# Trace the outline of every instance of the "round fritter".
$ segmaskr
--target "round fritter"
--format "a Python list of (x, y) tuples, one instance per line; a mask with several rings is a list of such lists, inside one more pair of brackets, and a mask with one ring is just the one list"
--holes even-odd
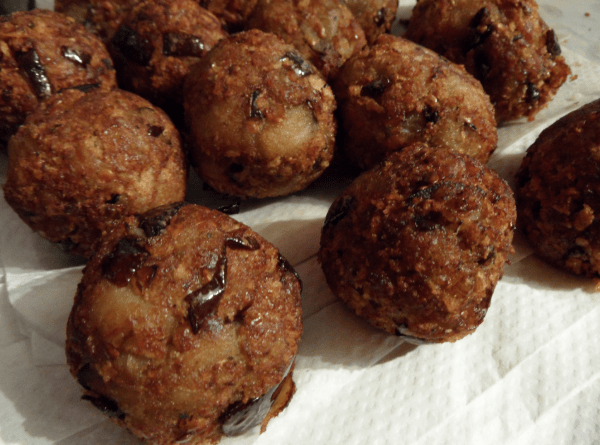
[(383, 163), (359, 176), (333, 203), (327, 215), (322, 232), (319, 259), (331, 290), (359, 315), (376, 327), (403, 337), (412, 342), (434, 342), (455, 341), (473, 332), (483, 320), (510, 250), (516, 217), (515, 202), (510, 188), (497, 174), (469, 156), (444, 150), (434, 149), (422, 144), (416, 144), (389, 156)]
[(199, 4), (203, 7), (207, 9), (212, 13), (219, 18), (225, 28), (230, 32), (239, 31), (243, 26), (256, 5), (257, 0), (199, 0)]
[(6, 201), (30, 227), (51, 241), (63, 243), (66, 250), (86, 256), (90, 255), (97, 238), (109, 231), (123, 216), (184, 199), (186, 190), (187, 168), (178, 133), (164, 112), (138, 96), (116, 89), (108, 92), (98, 91), (84, 93), (77, 90), (67, 90), (48, 99), (30, 116), (9, 143), (9, 165), (6, 182), (3, 187)]
[(345, 152), (354, 163), (364, 169), (371, 167), (383, 159), (390, 153), (401, 150), (412, 143), (421, 142), (465, 153), (485, 163), (496, 148), (497, 134), (493, 108), (480, 83), (465, 71), (463, 67), (452, 63), (429, 50), (403, 38), (385, 34), (379, 37), (376, 44), (348, 60), (334, 83), (334, 89), (340, 112), (341, 142)]
[(398, 0), (342, 0), (342, 3), (348, 7), (361, 26), (364, 32), (368, 43), (373, 44), (376, 40), (378, 36), (390, 30), (392, 23), (395, 18), (398, 7)]
[(485, 90), (490, 96), (496, 110), (496, 119), (500, 123), (526, 116), (531, 120), (553, 97), (571, 72), (564, 59), (556, 35), (539, 16), (537, 3), (533, 0), (419, 0), (413, 11), (405, 37), (434, 50), (456, 63), (463, 64), (470, 73), (480, 80)]
[(301, 284), (295, 272), (275, 247), (246, 226), (219, 212), (195, 205), (179, 203), (154, 209), (142, 215), (128, 217), (107, 236), (85, 268), (68, 322), (66, 349), (71, 372), (86, 390), (84, 398), (150, 444), (197, 444), (216, 443), (224, 435), (238, 435), (258, 424), (263, 426), (287, 404), (294, 391), (291, 370), (302, 330), (300, 295)]
[(54, 0), (55, 10), (74, 18), (78, 22), (82, 24), (88, 29), (98, 35), (107, 45), (119, 27), (121, 22), (127, 14), (141, 0)]
[(335, 102), (331, 89), (315, 68), (301, 57), (295, 49), (272, 34), (253, 30), (232, 35), (221, 40), (192, 70), (185, 82), (184, 106), (190, 134), (190, 157), (201, 178), (219, 192), (245, 197), (269, 197), (286, 195), (304, 188), (321, 174), (329, 164), (334, 150), (336, 124), (334, 116)]
[(563, 117), (542, 132), (527, 153), (517, 174), (517, 187), (516, 192), (520, 227), (526, 234), (537, 254), (553, 265), (576, 274), (591, 277), (600, 277), (600, 221), (595, 218), (600, 212), (600, 119), (600, 99), (589, 103)]
[(7, 16), (0, 16), (0, 93), (0, 145), (4, 145), (39, 103), (55, 93), (68, 88), (88, 88), (95, 86), (106, 89), (115, 88), (117, 84), (111, 59), (103, 43), (72, 19), (58, 13), (42, 9), (29, 11), (20, 11)]
[(360, 25), (349, 9), (337, 0), (259, 0), (248, 20), (246, 25), (247, 29), (255, 28), (278, 35), (286, 42), (296, 47), (300, 53), (314, 65), (328, 79), (335, 78), (340, 68), (348, 58), (362, 49), (366, 44), (365, 34)]
[(218, 19), (212, 14), (192, 0), (145, 0), (135, 6), (124, 19), (108, 45), (117, 70), (120, 87), (134, 92), (156, 104), (160, 105), (168, 101), (183, 103), (182, 93), (183, 83), (192, 65), (198, 62), (214, 45), (217, 41), (226, 36)]

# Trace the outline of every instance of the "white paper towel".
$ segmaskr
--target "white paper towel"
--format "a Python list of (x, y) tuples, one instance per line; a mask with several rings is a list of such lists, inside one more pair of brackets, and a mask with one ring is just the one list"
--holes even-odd
[[(304, 281), (303, 304), (305, 329), (294, 375), (298, 390), (288, 408), (270, 423), (265, 434), (249, 433), (241, 437), (223, 439), (224, 445), (369, 444), (449, 445), (454, 444), (600, 444), (600, 297), (591, 281), (559, 272), (531, 255), (530, 246), (518, 235), (515, 241), (516, 252), (494, 294), (486, 319), (475, 333), (454, 344), (414, 346), (378, 331), (349, 312), (329, 291), (315, 257), (322, 223), (330, 203), (349, 181), (347, 177), (327, 175), (305, 191), (286, 198), (247, 203), (236, 217), (276, 244), (295, 267)], [(0, 199), (0, 417), (0, 444), (38, 445), (139, 444), (129, 434), (109, 422), (88, 403), (80, 400), (80, 391), (64, 363), (64, 328), (83, 264), (35, 234)], [(542, 129), (561, 116), (600, 96), (600, 31), (593, 26), (600, 18), (600, 2), (581, 0), (540, 0), (540, 13), (557, 32), (567, 58), (577, 78), (566, 82), (553, 102), (531, 122), (521, 121), (499, 129), (499, 147), (489, 164), (511, 183), (525, 151)], [(201, 203), (205, 200), (195, 181), (189, 199)], [(7, 158), (0, 154), (0, 182), (5, 182)], [(409, 14), (414, 1), (401, 0), (401, 14)]]

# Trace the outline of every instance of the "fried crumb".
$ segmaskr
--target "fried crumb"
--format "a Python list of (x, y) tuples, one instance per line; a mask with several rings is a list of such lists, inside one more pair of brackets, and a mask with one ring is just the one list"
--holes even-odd
[(329, 286), (335, 294), (360, 316), (376, 327), (397, 335), (409, 342), (452, 342), (472, 333), (483, 320), (497, 282), (510, 253), (516, 214), (514, 197), (508, 185), (494, 172), (467, 155), (429, 147), (423, 144), (415, 144), (399, 152), (393, 153), (383, 162), (356, 179), (331, 206), (324, 223), (321, 239), (319, 259)]
[(185, 443), (189, 445), (216, 444), (223, 435), (236, 436), (275, 417), (287, 405), (294, 391), (292, 376), (293, 364), (302, 330), (300, 293), (302, 286), (297, 275), (275, 247), (246, 226), (215, 210), (179, 202), (128, 218), (105, 237), (85, 269), (67, 325), (67, 357), (71, 373), (86, 390), (85, 399), (151, 445)]
[(193, 68), (185, 83), (184, 109), (190, 132), (190, 158), (200, 177), (217, 191), (245, 198), (252, 197), (257, 198), (281, 196), (303, 189), (323, 173), (333, 157), (336, 129), (334, 110), (336, 106), (332, 90), (318, 70), (291, 45), (284, 43), (278, 36), (255, 29), (232, 35), (219, 41), (206, 57)]
[(535, 0), (522, 0), (518, 2), (495, 0), (420, 0), (414, 9), (405, 37), (434, 50), (456, 63), (463, 64), (467, 70), (479, 80), (495, 105), (498, 124), (525, 117), (532, 120), (539, 111), (547, 106), (571, 72), (564, 59), (556, 34), (540, 17)]
[(600, 167), (595, 160), (599, 145), (596, 136), (600, 128), (600, 99), (584, 105), (566, 115), (544, 130), (528, 149), (516, 177), (518, 186), (516, 190), (520, 226), (538, 255), (549, 263), (578, 275), (596, 278), (600, 277), (600, 247), (597, 242), (600, 224), (593, 216), (600, 213), (600, 202), (598, 198)]
[(81, 92), (75, 88), (48, 98), (27, 119), (9, 143), (9, 168), (6, 182), (3, 187), (6, 201), (30, 227), (52, 242), (60, 243), (65, 250), (88, 257), (93, 253), (93, 247), (97, 240), (125, 216), (184, 199), (187, 185), (187, 165), (178, 132), (165, 113), (143, 98), (122, 90)]
[[(497, 144), (497, 132), (493, 105), (479, 82), (461, 66), (441, 57), (432, 51), (404, 38), (386, 34), (379, 37), (374, 45), (349, 59), (343, 67), (333, 85), (338, 106), (343, 137), (339, 139), (345, 154), (361, 169), (371, 168), (391, 153), (400, 150), (416, 142), (421, 142), (468, 154), (483, 163), (487, 162)], [(402, 79), (412, 79), (408, 83)]]

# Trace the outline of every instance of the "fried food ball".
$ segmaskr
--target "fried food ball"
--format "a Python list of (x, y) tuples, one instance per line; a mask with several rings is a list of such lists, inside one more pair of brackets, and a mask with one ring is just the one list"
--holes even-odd
[(370, 168), (390, 154), (416, 142), (422, 142), (465, 153), (485, 164), (497, 145), (497, 132), (494, 111), (489, 99), (478, 82), (461, 67), (452, 63), (429, 50), (403, 38), (385, 34), (379, 37), (376, 43), (350, 59), (343, 67), (334, 84), (334, 89), (340, 112), (341, 142), (345, 152), (352, 162), (364, 169)]
[(249, 16), (255, 7), (258, 0), (199, 0), (199, 4), (218, 17), (225, 28), (230, 32), (241, 31)]
[(461, 64), (480, 81), (494, 104), (498, 123), (514, 120), (524, 116), (532, 120), (536, 114), (549, 103), (571, 72), (564, 59), (556, 35), (539, 16), (537, 3), (533, 0), (418, 0), (411, 17), (405, 37), (434, 50), (456, 63)]
[(359, 23), (365, 34), (368, 44), (373, 44), (380, 35), (389, 31), (395, 18), (398, 7), (398, 0), (343, 0), (342, 3), (348, 7)]
[(55, 0), (54, 5), (55, 11), (63, 13), (73, 18), (99, 37), (107, 44), (119, 28), (121, 22), (127, 14), (141, 0)]
[(299, 278), (275, 247), (246, 226), (219, 212), (195, 205), (179, 203), (154, 209), (141, 215), (128, 217), (107, 236), (85, 268), (68, 322), (66, 348), (71, 373), (86, 390), (84, 397), (119, 424), (151, 444), (215, 444), (224, 435), (237, 435), (262, 422), (262, 427), (288, 403), (294, 391), (291, 370), (302, 330)]
[(100, 90), (86, 93), (76, 90), (67, 90), (48, 99), (30, 116), (9, 143), (9, 164), (6, 182), (3, 187), (6, 201), (30, 227), (51, 241), (61, 243), (67, 251), (89, 257), (98, 238), (109, 231), (123, 216), (184, 199), (187, 180), (187, 168), (178, 133), (164, 112), (138, 96), (116, 89), (108, 92)]
[(189, 156), (200, 177), (217, 191), (246, 198), (251, 197), (260, 198), (286, 195), (302, 189), (322, 174), (332, 159), (335, 141), (336, 123), (334, 116), (335, 100), (331, 89), (313, 65), (304, 60), (294, 47), (283, 42), (277, 36), (256, 30), (234, 34), (222, 40), (193, 68), (186, 80), (184, 107), (190, 135)]
[(292, 45), (328, 79), (335, 78), (341, 66), (354, 54), (360, 51), (366, 44), (366, 38), (360, 25), (349, 9), (337, 0), (258, 0), (257, 5), (250, 16), (246, 25), (247, 29), (258, 29), (276, 34), (286, 42)]
[(88, 88), (95, 86), (110, 90), (117, 86), (115, 73), (110, 56), (102, 42), (70, 18), (52, 11), (39, 9), (30, 11), (20, 11), (0, 18), (0, 146), (5, 146), (9, 139), (39, 103), (55, 93), (68, 88)]
[(595, 218), (600, 212), (600, 137), (600, 99), (589, 103), (566, 115), (544, 130), (527, 151), (517, 175), (517, 186), (516, 190), (519, 225), (530, 241), (537, 254), (551, 264), (575, 274), (590, 277), (600, 277), (600, 221)]
[(227, 35), (216, 17), (192, 0), (145, 0), (138, 4), (129, 12), (112, 38), (108, 47), (115, 63), (120, 87), (136, 93), (158, 105), (171, 101), (183, 103), (182, 91), (183, 82), (192, 65), (196, 63), (213, 47), (216, 42)]
[(330, 289), (360, 316), (376, 327), (403, 337), (412, 342), (453, 342), (473, 332), (484, 318), (511, 247), (516, 215), (515, 203), (511, 189), (497, 174), (469, 156), (420, 144), (415, 144), (400, 152), (391, 154), (383, 163), (359, 176), (333, 203), (327, 215), (322, 232), (319, 259)]

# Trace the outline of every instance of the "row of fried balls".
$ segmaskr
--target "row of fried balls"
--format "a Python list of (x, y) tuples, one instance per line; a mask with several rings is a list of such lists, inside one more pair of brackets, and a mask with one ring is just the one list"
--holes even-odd
[[(508, 99), (490, 99), (480, 84), (464, 67), (406, 39), (381, 33), (388, 30), (395, 12), (394, 4), (362, 3), (363, 27), (346, 6), (331, 0), (259, 2), (241, 15), (231, 2), (224, 11), (215, 1), (203, 7), (190, 0), (111, 2), (57, 1), (56, 8), (74, 15), (88, 27), (87, 31), (63, 15), (41, 10), (4, 16), (0, 28), (2, 42), (0, 116), (0, 136), (7, 142), (31, 112), (37, 110), (11, 143), (14, 147), (5, 196), (25, 221), (53, 241), (64, 243), (69, 250), (88, 256), (93, 242), (118, 217), (185, 198), (186, 171), (180, 136), (163, 111), (184, 135), (187, 157), (205, 182), (217, 191), (236, 196), (259, 198), (286, 195), (302, 189), (319, 177), (332, 162), (336, 143), (358, 167), (368, 170), (390, 154), (418, 141), (465, 153), (485, 163), (497, 145), (496, 121), (534, 114), (549, 100), (569, 73), (550, 29), (538, 18), (535, 2), (524, 2), (528, 7), (508, 11), (493, 2), (469, 2), (469, 8), (458, 4), (451, 14), (459, 14), (465, 35), (445, 41), (447, 46), (462, 46), (466, 55), (486, 54), (489, 75), (514, 73), (504, 84), (518, 86)], [(431, 2), (419, 1), (407, 35), (415, 35), (419, 25), (434, 36), (443, 31), (431, 28), (431, 20), (417, 20), (424, 10), (449, 9), (447, 2)], [(507, 117), (500, 104), (509, 102), (516, 111)], [(510, 69), (515, 57), (525, 61), (523, 67)], [(512, 46), (508, 61), (502, 60), (508, 40)], [(223, 28), (253, 29), (229, 35)], [(136, 98), (114, 88), (118, 85), (137, 94)], [(73, 153), (81, 153), (79, 164), (72, 162)], [(125, 147), (137, 145), (138, 155)]]

